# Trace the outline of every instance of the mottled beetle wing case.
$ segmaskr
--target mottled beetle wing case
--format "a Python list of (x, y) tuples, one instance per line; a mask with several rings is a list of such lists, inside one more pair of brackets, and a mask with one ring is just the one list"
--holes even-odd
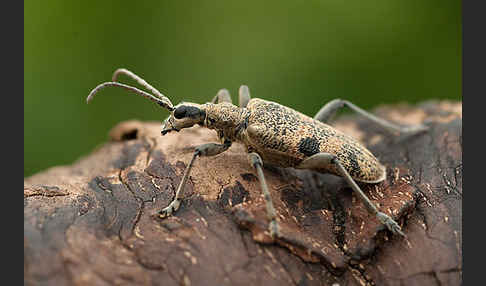
[[(283, 167), (295, 167), (304, 159), (318, 153), (328, 153), (336, 155), (353, 179), (363, 182), (372, 183), (383, 181), (386, 175), (385, 168), (370, 151), (363, 147), (353, 138), (325, 124), (277, 103), (255, 98), (248, 103), (247, 108), (250, 112), (248, 123), (246, 143), (248, 147), (258, 150), (264, 162)], [(340, 174), (331, 163), (328, 167), (315, 170), (324, 173)]]

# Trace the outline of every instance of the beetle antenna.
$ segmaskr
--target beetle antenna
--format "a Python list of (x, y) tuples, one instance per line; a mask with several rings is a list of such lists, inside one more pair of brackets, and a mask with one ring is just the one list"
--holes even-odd
[(119, 74), (123, 74), (131, 78), (136, 81), (138, 81), (136, 82), (150, 91), (150, 92), (163, 100), (166, 98), (161, 92), (152, 86), (148, 83), (142, 78), (134, 73), (124, 68), (118, 68), (114, 73), (112, 77), (112, 82), (117, 82), (117, 78)]
[(174, 109), (173, 105), (169, 99), (159, 93), (161, 95), (158, 97), (156, 97), (144, 91), (134, 87), (117, 82), (106, 82), (99, 85), (93, 89), (90, 93), (87, 98), (87, 103), (89, 103), (98, 91), (108, 86), (115, 86), (120, 87), (133, 92), (144, 97), (149, 99), (154, 102), (158, 104), (162, 107), (170, 111), (173, 111)]

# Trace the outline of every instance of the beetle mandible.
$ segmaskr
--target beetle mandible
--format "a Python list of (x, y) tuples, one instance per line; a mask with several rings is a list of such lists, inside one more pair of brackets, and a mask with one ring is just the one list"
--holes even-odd
[[(235, 142), (241, 142), (246, 146), (250, 163), (257, 173), (266, 204), (270, 235), (275, 238), (280, 236), (276, 214), (263, 172), (263, 162), (281, 167), (291, 167), (299, 169), (309, 169), (324, 173), (330, 173), (343, 177), (366, 207), (369, 213), (373, 215), (393, 233), (405, 236), (400, 227), (392, 218), (377, 209), (355, 182), (374, 183), (382, 182), (386, 177), (386, 169), (371, 152), (350, 136), (325, 123), (340, 109), (345, 106), (391, 132), (396, 133), (414, 134), (428, 129), (425, 125), (399, 126), (371, 114), (348, 101), (339, 99), (332, 100), (321, 108), (313, 119), (290, 108), (277, 103), (250, 97), (248, 86), (242, 85), (239, 89), (239, 106), (233, 105), (229, 92), (222, 88), (210, 102), (203, 104), (184, 102), (174, 106), (170, 100), (140, 77), (126, 69), (118, 69), (113, 74), (112, 81), (103, 83), (94, 88), (86, 99), (88, 103), (99, 90), (108, 86), (121, 87), (151, 100), (172, 113), (163, 123), (161, 135), (198, 125), (217, 131), (222, 143), (208, 143), (196, 147), (192, 158), (185, 170), (174, 199), (168, 206), (158, 213), (161, 218), (169, 216), (179, 208), (182, 199), (181, 194), (195, 160), (199, 156), (215, 156), (227, 150)], [(121, 74), (128, 76), (150, 91), (152, 94), (131, 86), (117, 82), (117, 77)]]

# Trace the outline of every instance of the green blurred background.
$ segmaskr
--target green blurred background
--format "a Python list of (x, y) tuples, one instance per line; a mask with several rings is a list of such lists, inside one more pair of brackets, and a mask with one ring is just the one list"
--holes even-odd
[(416, 103), (431, 98), (461, 100), (462, 78), (461, 43), (461, 1), (438, 0), (328, 1), (321, 0), (293, 1), (125, 1), (41, 1), (25, 0), (24, 6), (24, 177), (52, 166), (71, 163), (107, 140), (110, 128), (120, 121), (129, 119), (162, 120), (169, 114), (149, 101), (116, 88), (106, 89), (89, 105), (84, 101), (90, 90), (102, 81), (109, 81), (115, 68), (125, 67), (140, 75), (176, 103), (180, 101), (207, 102), (221, 88), (229, 88), (235, 101), (239, 84), (248, 84), (252, 96), (276, 101), (312, 116), (328, 101), (337, 97), (347, 99), (368, 110), (380, 104), (402, 102)]

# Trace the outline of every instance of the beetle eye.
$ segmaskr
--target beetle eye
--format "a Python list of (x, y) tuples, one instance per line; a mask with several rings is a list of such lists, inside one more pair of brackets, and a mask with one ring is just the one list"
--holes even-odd
[(174, 116), (176, 119), (180, 119), (185, 117), (186, 113), (187, 110), (185, 106), (181, 106), (177, 108), (176, 108), (174, 112)]
[(176, 119), (187, 118), (197, 119), (202, 116), (205, 116), (205, 112), (197, 107), (188, 105), (183, 105), (181, 106), (180, 106), (175, 109), (173, 114)]

